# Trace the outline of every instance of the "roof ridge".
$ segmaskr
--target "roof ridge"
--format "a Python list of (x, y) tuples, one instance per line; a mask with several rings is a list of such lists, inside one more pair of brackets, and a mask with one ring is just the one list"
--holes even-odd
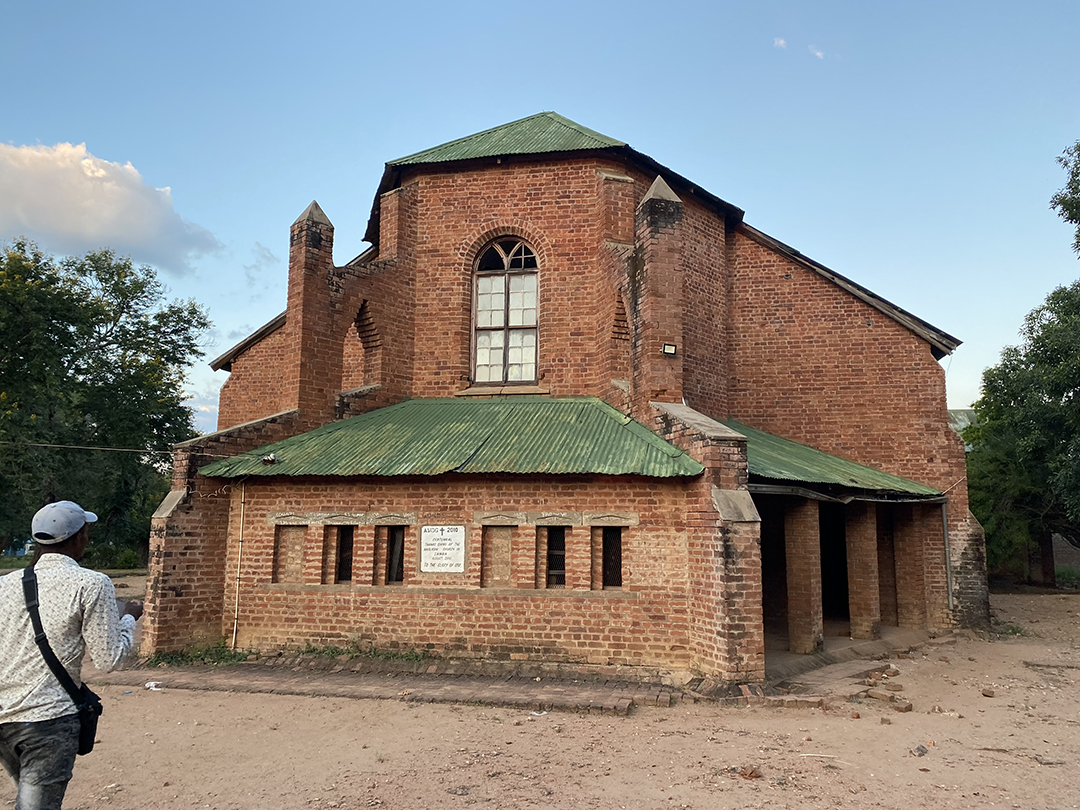
[[(445, 150), (521, 126), (527, 122), (539, 119), (544, 119), (564, 129), (593, 140), (600, 141), (603, 147), (626, 146), (623, 142), (605, 135), (582, 125), (554, 111), (541, 111), (541, 112), (442, 143), (387, 162), (387, 166), (406, 165), (433, 152)], [(461, 158), (447, 158), (452, 161)]]

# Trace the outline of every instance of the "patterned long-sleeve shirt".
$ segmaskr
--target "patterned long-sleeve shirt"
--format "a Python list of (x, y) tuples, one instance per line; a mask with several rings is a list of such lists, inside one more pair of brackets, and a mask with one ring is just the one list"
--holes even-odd
[[(36, 564), (41, 620), (50, 646), (77, 684), (81, 682), (80, 673), (85, 652), (89, 651), (95, 666), (102, 671), (112, 670), (122, 662), (132, 650), (135, 619), (129, 615), (119, 618), (114, 586), (106, 575), (84, 569), (72, 558), (59, 553), (45, 553)], [(73, 702), (47, 666), (36, 643), (23, 592), (20, 570), (0, 578), (0, 723), (40, 721), (73, 714), (75, 710)]]

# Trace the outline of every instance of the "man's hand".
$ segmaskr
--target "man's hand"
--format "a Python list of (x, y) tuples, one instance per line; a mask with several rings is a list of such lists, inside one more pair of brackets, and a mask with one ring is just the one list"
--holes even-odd
[(137, 621), (143, 613), (143, 608), (144, 606), (142, 601), (126, 601), (120, 613), (121, 617), (125, 615), (132, 615)]

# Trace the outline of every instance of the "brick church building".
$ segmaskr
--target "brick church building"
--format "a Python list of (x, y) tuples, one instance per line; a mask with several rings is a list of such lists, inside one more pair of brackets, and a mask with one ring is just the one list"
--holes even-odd
[(292, 224), (286, 311), (212, 362), (231, 374), (221, 390), (218, 431), (176, 447), (173, 489), (154, 515), (144, 650), (167, 651), (219, 642), (263, 650), (348, 643), (448, 657), (658, 667), (737, 683), (763, 680), (767, 633), (798, 654), (820, 649), (826, 624), (871, 639), (886, 625), (927, 629), (986, 623), (988, 615), (983, 536), (968, 508), (963, 446), (948, 423), (941, 359), (960, 341), (744, 222), (743, 211), (628, 146), (552, 113), (542, 113), (389, 162), (376, 194), (365, 239), (372, 247), (342, 267), (332, 261), (334, 226), (315, 202)]

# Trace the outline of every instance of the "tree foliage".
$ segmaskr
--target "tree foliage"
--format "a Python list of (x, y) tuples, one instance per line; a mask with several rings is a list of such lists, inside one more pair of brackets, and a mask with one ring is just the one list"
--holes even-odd
[[(201, 354), (199, 342), (210, 323), (204, 310), (193, 301), (165, 301), (165, 290), (151, 267), (139, 267), (105, 249), (57, 261), (23, 240), (14, 242), (0, 253), (0, 440), (0, 547), (28, 535), (31, 516), (41, 505), (55, 499), (73, 499), (100, 515), (93, 545), (103, 557), (123, 549), (146, 549), (150, 515), (167, 490), (168, 455), (151, 454), (196, 435), (191, 410), (184, 405), (183, 380), (185, 371)], [(133, 449), (143, 452), (112, 452), (70, 449), (76, 447)]]
[(1056, 158), (1060, 165), (1067, 170), (1068, 176), (1065, 187), (1051, 197), (1051, 207), (1056, 209), (1061, 218), (1076, 228), (1073, 244), (1073, 249), (1080, 254), (1080, 140), (1075, 143), (1066, 149), (1062, 155)]
[(1080, 281), (1054, 290), (1043, 304), (1027, 315), (1021, 330), (1022, 344), (1003, 349), (1000, 363), (984, 372), (981, 398), (974, 404), (977, 421), (965, 431), (965, 439), (972, 447), (968, 456), (969, 488), (972, 510), (987, 530), (988, 562), (992, 568), (1008, 568), (1010, 563), (1022, 563), (1033, 544), (1046, 543), (1052, 533), (1060, 534), (1075, 545), (1080, 545)]

